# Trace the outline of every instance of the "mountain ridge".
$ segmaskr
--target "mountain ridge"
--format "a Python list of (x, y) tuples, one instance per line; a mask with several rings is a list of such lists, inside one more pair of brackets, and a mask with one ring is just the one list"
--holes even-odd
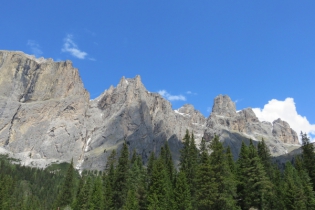
[(179, 160), (179, 152), (182, 146), (182, 141), (187, 129), (195, 135), (197, 145), (203, 136), (209, 142), (215, 133), (221, 136), (221, 140), (227, 146), (231, 146), (234, 157), (238, 154), (241, 141), (247, 141), (251, 138), (257, 141), (264, 137), (274, 156), (284, 154), (298, 147), (297, 133), (291, 129), (289, 124), (279, 119), (272, 123), (260, 122), (250, 107), (237, 112), (235, 104), (229, 97), (220, 95), (215, 98), (211, 114), (206, 118), (189, 103), (173, 111), (171, 103), (158, 94), (149, 92), (142, 83), (139, 75), (132, 79), (122, 77), (116, 87), (111, 86), (95, 99), (90, 100), (88, 91), (84, 87), (77, 68), (72, 67), (71, 61), (55, 62), (51, 59), (37, 58), (18, 52), (0, 51), (0, 146), (8, 152), (19, 157), (24, 160), (25, 164), (44, 167), (54, 161), (70, 161), (72, 157), (78, 169), (92, 169), (103, 170), (111, 150), (120, 148), (122, 142), (126, 141), (131, 150), (135, 149), (146, 162), (151, 152), (159, 153), (160, 148), (167, 140), (176, 164)]

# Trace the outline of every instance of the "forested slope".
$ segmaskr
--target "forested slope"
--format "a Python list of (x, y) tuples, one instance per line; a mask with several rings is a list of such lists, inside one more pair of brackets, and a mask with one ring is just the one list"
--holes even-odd
[(144, 166), (141, 157), (134, 152), (129, 152), (126, 141), (118, 155), (114, 149), (107, 163), (105, 171), (83, 171), (81, 177), (71, 164), (52, 165), (44, 170), (35, 168), (26, 167), (16, 164), (12, 164), (15, 160), (2, 156), (0, 162), (0, 209), (60, 209), (188, 209), (260, 209), (315, 209), (315, 196), (314, 192), (315, 180), (315, 160), (314, 147), (306, 135), (302, 134), (303, 145), (302, 150), (302, 155), (295, 158), (294, 164), (287, 162), (284, 170), (280, 170), (272, 161), (268, 148), (263, 139), (256, 147), (251, 140), (248, 146), (243, 142), (238, 160), (234, 162), (230, 148), (224, 148), (218, 136), (214, 137), (209, 144), (202, 140), (199, 151), (195, 144), (194, 135), (187, 132), (184, 139), (184, 145), (180, 155), (180, 164), (178, 170), (174, 166), (171, 153), (167, 143), (162, 147), (159, 154), (151, 153), (148, 163)]

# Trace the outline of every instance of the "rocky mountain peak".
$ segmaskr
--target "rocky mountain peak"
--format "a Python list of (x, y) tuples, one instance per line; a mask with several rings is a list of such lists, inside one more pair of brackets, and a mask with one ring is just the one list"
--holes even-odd
[(183, 106), (178, 109), (178, 110), (180, 113), (189, 114), (193, 113), (195, 110), (193, 105), (189, 104), (184, 104)]
[(295, 144), (299, 144), (299, 142), (297, 134), (294, 130), (290, 128), (290, 126), (287, 122), (282, 120), (279, 117), (277, 120), (273, 121), (273, 128), (272, 133), (274, 137), (280, 140), (285, 143)]
[(195, 135), (196, 144), (198, 145), (203, 137), (209, 142), (216, 132), (225, 145), (230, 145), (233, 153), (237, 156), (242, 141), (251, 138), (257, 142), (263, 137), (269, 144), (272, 154), (285, 154), (289, 146), (293, 148), (298, 141), (297, 135), (287, 123), (279, 119), (272, 124), (260, 122), (251, 108), (246, 109), (236, 112), (235, 103), (226, 95), (220, 95), (215, 98), (211, 114), (207, 119), (189, 103), (174, 111), (170, 102), (157, 93), (149, 93), (142, 83), (139, 75), (134, 78), (122, 77), (116, 87), (111, 86), (98, 97), (93, 100), (89, 100), (89, 94), (84, 88), (77, 69), (73, 67), (71, 61), (55, 62), (51, 59), (37, 58), (18, 52), (0, 51), (0, 152), (5, 149), (25, 161), (23, 164), (37, 166), (40, 162), (42, 167), (54, 161), (70, 161), (72, 157), (78, 169), (90, 169), (103, 170), (110, 152), (114, 149), (120, 150), (122, 143), (126, 141), (131, 151), (135, 149), (142, 157), (145, 162), (153, 151), (158, 154), (161, 147), (167, 141), (172, 152), (174, 161), (178, 163), (182, 141), (187, 129)]
[(215, 113), (213, 114), (229, 117), (231, 117), (236, 115), (236, 108), (235, 104), (228, 95), (221, 95), (221, 94), (214, 99), (214, 103), (212, 109), (212, 113)]
[(119, 85), (118, 83), (117, 87), (126, 87), (130, 85), (134, 88), (136, 88), (134, 89), (144, 88), (144, 86), (141, 80), (140, 74), (139, 76), (138, 74), (135, 78), (126, 78), (123, 76), (120, 80)]

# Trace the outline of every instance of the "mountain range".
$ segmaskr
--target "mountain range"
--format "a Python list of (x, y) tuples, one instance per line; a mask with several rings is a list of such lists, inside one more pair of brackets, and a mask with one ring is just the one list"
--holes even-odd
[(256, 143), (264, 139), (273, 156), (281, 156), (299, 148), (300, 144), (296, 133), (287, 122), (278, 119), (273, 122), (260, 122), (251, 108), (237, 111), (235, 104), (228, 95), (218, 95), (214, 100), (212, 111), (209, 116), (205, 117), (189, 103), (174, 111), (170, 102), (157, 93), (151, 93), (146, 89), (139, 75), (131, 79), (122, 77), (116, 87), (111, 86), (95, 99), (91, 100), (88, 92), (84, 87), (78, 69), (74, 68), (71, 61), (60, 61), (56, 62), (51, 59), (37, 58), (22, 52), (1, 50), (0, 55), (0, 153), (6, 153), (13, 157), (20, 159), (22, 164), (38, 167), (45, 167), (52, 163), (74, 161), (77, 169), (103, 170), (110, 152), (115, 149), (119, 151), (123, 142), (126, 141), (130, 150), (134, 150), (141, 155), (145, 163), (152, 152), (159, 153), (161, 148), (167, 140), (170, 147), (175, 163), (179, 163), (179, 152), (182, 147), (182, 140), (187, 130), (194, 135), (197, 145), (203, 137), (209, 143), (215, 134), (220, 136), (220, 140), (226, 146), (230, 146), (233, 156), (237, 158), (242, 142), (248, 143), (251, 138)]

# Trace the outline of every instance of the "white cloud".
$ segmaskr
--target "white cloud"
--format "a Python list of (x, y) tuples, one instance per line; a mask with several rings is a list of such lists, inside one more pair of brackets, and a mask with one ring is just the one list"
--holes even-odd
[(211, 112), (212, 111), (212, 107), (207, 107), (207, 112)]
[(43, 54), (43, 53), (40, 48), (41, 48), (40, 46), (36, 41), (32, 40), (28, 40), (27, 44), (30, 48), (33, 54), (37, 57), (38, 57)]
[(73, 38), (74, 37), (70, 34), (68, 34), (64, 40), (64, 44), (62, 50), (62, 52), (68, 52), (73, 56), (80, 59), (85, 59), (85, 58), (88, 54), (86, 52), (79, 50), (78, 46), (74, 43)]
[(198, 94), (191, 91), (187, 91), (186, 94), (192, 95), (196, 95)]
[(175, 101), (177, 100), (186, 101), (186, 97), (182, 95), (173, 95), (169, 94), (166, 90), (161, 90), (157, 92), (159, 93), (159, 94), (165, 98), (170, 101)]
[[(311, 136), (315, 134), (315, 124), (310, 124), (306, 117), (302, 116), (297, 113), (295, 104), (293, 98), (287, 98), (283, 101), (280, 101), (276, 99), (273, 99), (268, 102), (268, 104), (264, 105), (264, 109), (258, 108), (254, 108), (253, 110), (256, 115), (259, 119), (261, 121), (265, 121), (272, 122), (277, 119), (280, 118), (285, 121), (289, 123), (290, 127), (297, 132), (298, 136), (302, 130), (303, 133), (306, 133)], [(312, 141), (314, 141), (315, 140), (313, 137)]]

